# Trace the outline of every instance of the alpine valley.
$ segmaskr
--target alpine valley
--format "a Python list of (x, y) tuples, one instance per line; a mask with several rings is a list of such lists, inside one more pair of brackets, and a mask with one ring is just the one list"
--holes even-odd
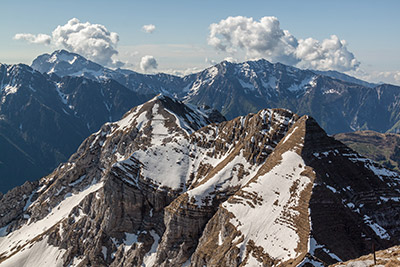
[(164, 74), (146, 75), (127, 70), (106, 68), (75, 54), (61, 50), (39, 56), (30, 66), (22, 65), (0, 65), (0, 181), (4, 195), (0, 195), (0, 266), (305, 266), (325, 266), (354, 259), (371, 252), (372, 243), (379, 249), (387, 249), (400, 244), (400, 174), (366, 158), (330, 135), (353, 130), (373, 130), (379, 132), (400, 132), (400, 88), (392, 85), (374, 85), (340, 73), (303, 70), (264, 60), (235, 63), (225, 61), (201, 72), (183, 77)]

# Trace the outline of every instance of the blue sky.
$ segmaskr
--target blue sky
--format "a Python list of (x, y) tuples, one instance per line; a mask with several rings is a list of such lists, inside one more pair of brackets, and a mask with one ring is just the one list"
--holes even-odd
[[(346, 40), (346, 48), (360, 64), (357, 68), (338, 69), (368, 79), (378, 79), (395, 82), (396, 73), (400, 77), (400, 17), (397, 12), (400, 8), (400, 1), (298, 1), (207, 1), (117, 1), (89, 0), (49, 1), (41, 0), (31, 1), (25, 0), (17, 1), (3, 0), (1, 4), (0, 29), (0, 63), (30, 63), (40, 53), (49, 53), (60, 47), (55, 45), (31, 44), (23, 40), (13, 40), (14, 35), (19, 33), (44, 34), (50, 35), (58, 25), (65, 25), (71, 18), (77, 18), (82, 23), (87, 22), (104, 25), (108, 31), (118, 33), (119, 40), (114, 49), (119, 53), (112, 58), (126, 63), (125, 67), (140, 71), (140, 59), (146, 55), (152, 55), (158, 62), (158, 71), (169, 72), (202, 69), (227, 57), (240, 61), (257, 57), (264, 57), (270, 60), (279, 57), (269, 56), (262, 51), (240, 49), (234, 54), (218, 49), (207, 41), (210, 31), (210, 24), (217, 23), (230, 17), (242, 16), (246, 18), (252, 18), (256, 26), (262, 17), (273, 16), (278, 19), (282, 30), (286, 30), (298, 40), (312, 38), (322, 43), (324, 39), (329, 39), (331, 35), (335, 35), (341, 40)], [(157, 29), (150, 34), (143, 31), (141, 26), (152, 23)], [(301, 61), (298, 66), (310, 66), (307, 62)]]

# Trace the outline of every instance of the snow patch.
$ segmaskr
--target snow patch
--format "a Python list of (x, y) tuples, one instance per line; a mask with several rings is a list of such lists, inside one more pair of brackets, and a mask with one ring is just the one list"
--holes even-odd
[(3, 267), (28, 266), (46, 266), (63, 267), (63, 259), (62, 255), (67, 251), (64, 249), (58, 248), (48, 244), (48, 238), (44, 238), (43, 240), (35, 242), (32, 246), (27, 246), (17, 253), (0, 264)]
[[(76, 194), (71, 194), (68, 196), (54, 208), (51, 211), (46, 217), (34, 223), (27, 223), (20, 228), (10, 233), (6, 236), (0, 238), (0, 254), (4, 254), (4, 256), (11, 254), (13, 250), (18, 246), (23, 246), (28, 244), (32, 240), (53, 226), (58, 223), (63, 219), (67, 218), (70, 213), (74, 207), (78, 205), (87, 195), (98, 190), (103, 186), (103, 182), (101, 182), (96, 184), (92, 184), (82, 191)], [(20, 252), (15, 255), (19, 255)]]
[(296, 126), (291, 132), (286, 135), (282, 142), (282, 144), (286, 142), (292, 135), (296, 130), (298, 127)]
[(376, 235), (382, 239), (390, 240), (390, 236), (389, 235), (385, 229), (375, 222), (373, 222), (371, 218), (369, 216), (365, 215), (364, 216), (364, 222), (374, 231)]
[[(226, 201), (221, 205), (235, 216), (230, 221), (242, 234), (245, 240), (239, 246), (243, 255), (248, 241), (253, 240), (257, 246), (263, 247), (265, 252), (274, 258), (284, 262), (299, 255), (296, 251), (300, 239), (289, 218), (298, 216), (298, 212), (294, 209), (299, 203), (299, 198), (301, 193), (310, 182), (309, 178), (300, 174), (304, 171), (305, 163), (301, 157), (293, 151), (288, 151), (282, 154), (282, 161), (267, 173), (261, 176), (255, 181), (250, 183), (242, 189), (244, 195), (255, 195), (259, 197), (256, 202), (249, 200), (242, 196), (236, 196), (234, 203)], [(295, 193), (290, 190), (294, 184), (298, 184)], [(253, 206), (249, 205), (251, 202)]]
[(160, 238), (154, 230), (152, 230), (149, 232), (152, 237), (153, 237), (154, 241), (151, 248), (149, 252), (146, 253), (143, 259), (143, 267), (151, 266), (155, 266), (156, 256), (157, 249), (159, 244)]

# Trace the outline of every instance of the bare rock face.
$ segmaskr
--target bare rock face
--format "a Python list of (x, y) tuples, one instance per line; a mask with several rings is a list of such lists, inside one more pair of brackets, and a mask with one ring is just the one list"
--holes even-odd
[(363, 256), (356, 259), (352, 259), (345, 262), (340, 262), (329, 266), (340, 267), (363, 266), (400, 266), (400, 261), (398, 256), (400, 252), (400, 246), (396, 245), (398, 246), (391, 247), (387, 249), (378, 251), (375, 252), (375, 256), (376, 264), (374, 262), (374, 254), (372, 253)]
[(218, 209), (219, 205), (238, 190), (249, 180), (257, 169), (261, 166), (277, 144), (285, 135), (298, 116), (286, 110), (276, 109), (274, 110), (263, 110), (256, 114), (251, 114), (245, 117), (239, 117), (234, 120), (216, 125), (210, 125), (199, 130), (191, 136), (192, 143), (197, 144), (197, 148), (213, 160), (219, 159), (216, 164), (209, 164), (206, 170), (200, 169), (192, 181), (188, 191), (173, 201), (165, 210), (165, 220), (166, 229), (157, 252), (157, 263), (164, 266), (170, 266), (187, 262), (196, 247), (205, 225)]
[(0, 197), (0, 266), (9, 266), (128, 266), (300, 266), (328, 264), (357, 257), (368, 252), (368, 244), (372, 239), (378, 248), (386, 248), (400, 242), (400, 229), (398, 221), (400, 194), (399, 175), (361, 156), (326, 134), (312, 118), (306, 116), (300, 117), (285, 109), (268, 109), (229, 121), (222, 121), (223, 117), (205, 107), (197, 108), (163, 96), (158, 96), (144, 104), (131, 109), (120, 121), (103, 125), (101, 129), (87, 138), (67, 163), (62, 164), (49, 175), (34, 183), (27, 183)]
[[(36, 196), (34, 190), (38, 184), (37, 182), (25, 182), (22, 186), (14, 188), (0, 198), (1, 203), (0, 208), (0, 226), (5, 227), (3, 226), (7, 225), (17, 218), (21, 220), (25, 219), (30, 215), (26, 214), (23, 214), (27, 206), (29, 206), (31, 202), (35, 200)], [(9, 226), (12, 227), (12, 225)]]

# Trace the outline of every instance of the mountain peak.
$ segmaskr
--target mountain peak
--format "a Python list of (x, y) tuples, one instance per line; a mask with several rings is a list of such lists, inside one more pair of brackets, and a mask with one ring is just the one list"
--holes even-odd
[(89, 60), (78, 54), (74, 53), (64, 50), (57, 50), (50, 54), (44, 54), (37, 57), (32, 63), (31, 67), (36, 70), (42, 73), (46, 73), (50, 74), (52, 73), (56, 74), (61, 77), (66, 76), (81, 76), (85, 75), (93, 79), (97, 79), (96, 77), (101, 75), (104, 68), (100, 65)]
[[(215, 116), (216, 110), (200, 108), (192, 105), (186, 105), (180, 101), (165, 95), (159, 94), (152, 99), (141, 105), (132, 109), (126, 114), (124, 116), (121, 121), (117, 122), (119, 126), (124, 128), (129, 126), (132, 122), (138, 120), (135, 125), (140, 125), (141, 127), (150, 123), (152, 126), (150, 131), (152, 136), (163, 135), (168, 135), (168, 132), (172, 132), (177, 131), (178, 128), (185, 131), (189, 134), (213, 122), (220, 122), (226, 119), (222, 115), (218, 116)], [(166, 134), (155, 134), (154, 132), (157, 129)], [(143, 118), (150, 121), (144, 123)], [(213, 117), (209, 115), (213, 113)]]
[(49, 54), (49, 58), (48, 62), (53, 63), (57, 62), (58, 63), (62, 61), (67, 62), (70, 64), (72, 64), (77, 60), (82, 60), (86, 61), (87, 59), (78, 54), (70, 52), (66, 50), (62, 49), (63, 50), (58, 50), (54, 51), (50, 56)]
[[(242, 266), (253, 266), (260, 263), (277, 266), (307, 266), (307, 263), (317, 267), (352, 258), (368, 252), (368, 246), (364, 239), (369, 238), (382, 249), (398, 241), (398, 233), (397, 220), (389, 203), (398, 192), (400, 185), (398, 181), (399, 174), (387, 170), (369, 160), (362, 157), (341, 143), (328, 136), (312, 117), (304, 116), (296, 121), (252, 179), (226, 201), (222, 203), (221, 207), (207, 224), (196, 250), (191, 259), (194, 264), (214, 264), (227, 265), (230, 260), (239, 258)], [(396, 204), (396, 210), (400, 209)]]

